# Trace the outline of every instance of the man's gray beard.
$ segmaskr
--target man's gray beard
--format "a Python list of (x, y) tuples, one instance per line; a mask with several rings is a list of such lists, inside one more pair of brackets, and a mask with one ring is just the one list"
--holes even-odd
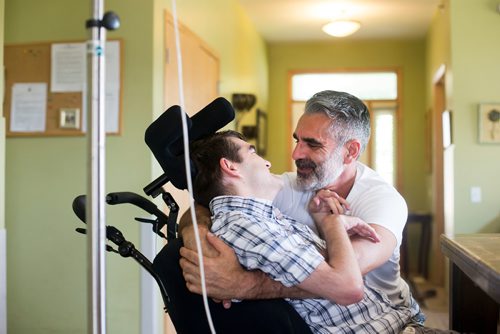
[(316, 191), (334, 183), (337, 179), (342, 173), (344, 169), (343, 160), (340, 153), (340, 150), (335, 150), (330, 158), (315, 167), (314, 171), (306, 176), (300, 176), (297, 172), (297, 186), (303, 191)]

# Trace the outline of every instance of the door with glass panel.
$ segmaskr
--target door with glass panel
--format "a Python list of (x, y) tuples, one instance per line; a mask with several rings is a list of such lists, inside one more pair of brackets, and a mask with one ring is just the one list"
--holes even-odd
[[(401, 185), (400, 181), (398, 145), (400, 133), (399, 128), (400, 111), (398, 69), (385, 70), (355, 71), (329, 72), (295, 72), (291, 74), (290, 118), (292, 131), (294, 131), (297, 123), (304, 110), (305, 103), (314, 93), (324, 90), (344, 91), (356, 96), (365, 102), (369, 109), (371, 117), (371, 127), (372, 133), (368, 146), (360, 158), (360, 161), (371, 167), (397, 188)], [(290, 155), (291, 168), (295, 171), (295, 165)], [(295, 145), (294, 141), (290, 139), (291, 153)], [(292, 134), (288, 137), (292, 139)]]

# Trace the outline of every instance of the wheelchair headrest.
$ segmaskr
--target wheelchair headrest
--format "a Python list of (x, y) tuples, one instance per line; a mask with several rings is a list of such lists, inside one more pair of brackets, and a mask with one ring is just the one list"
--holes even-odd
[[(180, 106), (174, 105), (168, 109), (160, 116), (146, 129), (145, 136), (145, 141), (162, 168), (168, 180), (178, 189), (187, 189), (187, 183), (184, 164), (184, 155), (182, 121), (182, 112)], [(190, 118), (186, 114), (186, 118), (189, 138), (189, 142), (198, 139), (203, 136), (214, 133), (226, 125), (235, 118), (234, 110), (230, 102), (220, 96)], [(191, 162), (191, 173), (193, 177), (197, 174)]]

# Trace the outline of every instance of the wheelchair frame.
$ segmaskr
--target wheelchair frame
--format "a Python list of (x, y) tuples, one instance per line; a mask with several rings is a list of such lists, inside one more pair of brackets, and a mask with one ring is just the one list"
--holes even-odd
[[(170, 193), (161, 188), (169, 181), (165, 173), (143, 188), (144, 192), (149, 196), (155, 198), (161, 194), (163, 199), (169, 210), (169, 216), (160, 210), (153, 202), (142, 196), (132, 192), (116, 192), (108, 193), (106, 197), (107, 204), (114, 205), (127, 203), (138, 207), (156, 217), (155, 219), (150, 219), (135, 217), (135, 220), (144, 223), (148, 223), (152, 225), (152, 231), (164, 239), (170, 241), (177, 238), (177, 220), (179, 207)], [(153, 268), (152, 262), (136, 248), (134, 244), (126, 239), (120, 230), (113, 226), (107, 224), (106, 229), (106, 238), (117, 246), (117, 250), (107, 243), (106, 248), (107, 251), (117, 253), (123, 257), (131, 257), (145, 269), (154, 278), (158, 285), (163, 300), (165, 313), (168, 313), (168, 294), (165, 287), (158, 274)], [(81, 221), (86, 223), (86, 195), (79, 195), (73, 200), (72, 207), (74, 212)], [(75, 231), (82, 234), (86, 234), (86, 229), (82, 228), (76, 228)], [(161, 230), (166, 225), (166, 236)]]

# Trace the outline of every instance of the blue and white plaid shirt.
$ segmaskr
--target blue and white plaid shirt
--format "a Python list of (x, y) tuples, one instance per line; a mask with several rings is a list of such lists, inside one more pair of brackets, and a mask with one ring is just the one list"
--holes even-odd
[[(281, 214), (269, 201), (233, 196), (221, 196), (212, 200), (210, 204), (213, 224), (211, 230), (233, 248), (241, 264), (249, 270), (259, 269), (286, 286), (294, 286), (300, 283), (310, 275), (324, 259), (317, 249), (325, 249), (325, 243), (306, 226), (297, 223), (291, 218)], [(395, 306), (382, 292), (365, 285), (364, 299), (358, 303), (347, 306), (341, 306), (324, 299), (287, 299), (315, 333), (399, 333), (407, 323), (411, 321), (411, 310), (401, 306)]]

